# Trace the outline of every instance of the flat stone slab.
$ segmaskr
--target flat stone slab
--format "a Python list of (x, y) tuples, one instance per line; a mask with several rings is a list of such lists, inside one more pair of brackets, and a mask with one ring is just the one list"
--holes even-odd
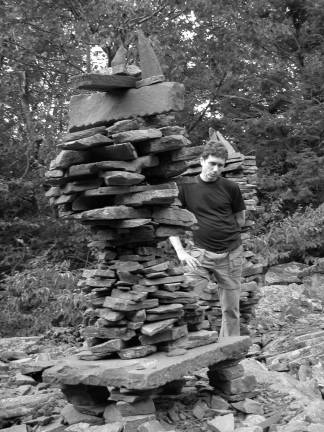
[(241, 336), (239, 337), (230, 337), (221, 342), (203, 346), (189, 350), (184, 355), (175, 357), (167, 357), (164, 353), (160, 352), (153, 354), (148, 357), (129, 360), (112, 359), (93, 361), (85, 361), (72, 357), (66, 359), (55, 366), (44, 371), (43, 376), (43, 381), (53, 384), (63, 384), (74, 385), (78, 384), (121, 387), (134, 390), (152, 389), (163, 385), (169, 382), (183, 378), (183, 376), (196, 370), (213, 365), (228, 359), (238, 359), (244, 357), (248, 350), (252, 342), (248, 336)]
[(91, 128), (96, 126), (107, 125), (115, 121), (128, 119), (137, 116), (145, 116), (165, 113), (171, 111), (182, 111), (184, 104), (184, 85), (174, 82), (164, 82), (153, 86), (143, 87), (139, 89), (131, 89), (120, 94), (96, 93), (90, 95), (86, 94), (75, 95), (71, 98), (69, 115), (70, 119), (69, 130), (72, 132), (78, 129)]

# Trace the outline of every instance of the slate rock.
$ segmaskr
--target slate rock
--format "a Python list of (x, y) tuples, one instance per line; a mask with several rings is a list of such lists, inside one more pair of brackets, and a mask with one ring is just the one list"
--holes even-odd
[(19, 424), (21, 425), (16, 425), (9, 427), (0, 429), (1, 431), (2, 432), (28, 432), (26, 424)]
[(76, 385), (65, 385), (61, 386), (61, 390), (66, 398), (68, 402), (74, 405), (88, 405), (95, 406), (99, 404), (106, 402), (109, 396), (109, 392), (107, 388), (103, 386), (93, 386), (81, 384)]
[(247, 414), (254, 414), (263, 415), (264, 413), (262, 405), (256, 401), (255, 401), (251, 399), (245, 399), (245, 400), (234, 403), (232, 403), (232, 406), (237, 410)]
[(181, 356), (185, 354), (186, 354), (187, 350), (183, 348), (178, 348), (167, 352), (166, 355), (166, 356), (170, 357), (174, 357)]
[(9, 368), (9, 364), (4, 362), (0, 361), (0, 372), (7, 372)]
[(130, 207), (124, 206), (108, 206), (102, 208), (90, 210), (81, 213), (79, 217), (82, 220), (106, 220), (123, 219), (140, 218), (144, 218), (149, 215), (149, 211), (145, 209), (136, 210)]
[(111, 75), (99, 73), (85, 73), (87, 74), (82, 74), (71, 77), (70, 84), (73, 88), (75, 88), (93, 91), (98, 91), (107, 92), (115, 90), (119, 90), (121, 91), (130, 88), (135, 88), (137, 79), (133, 77), (125, 75)]
[(308, 297), (313, 298), (320, 299), (318, 300), (324, 301), (324, 274), (322, 273), (314, 273), (310, 275), (302, 278), (302, 280), (305, 287), (305, 293)]
[(149, 421), (142, 424), (137, 428), (137, 432), (165, 432), (165, 429), (161, 423), (157, 420), (151, 420), (153, 421)]
[(140, 155), (150, 154), (154, 154), (173, 151), (188, 145), (189, 142), (188, 139), (181, 135), (170, 135), (160, 138), (152, 139), (139, 144), (137, 147), (137, 150)]
[(87, 423), (80, 423), (73, 425), (69, 426), (66, 430), (66, 431), (71, 432), (122, 432), (123, 427), (123, 423), (121, 422), (115, 422), (113, 423), (96, 426), (91, 426)]
[(155, 415), (151, 414), (146, 415), (128, 416), (123, 418), (124, 425), (124, 429), (123, 432), (133, 432), (138, 430), (138, 427), (142, 424), (156, 419)]
[(227, 381), (242, 377), (244, 374), (244, 369), (242, 365), (241, 364), (237, 364), (237, 365), (227, 367), (223, 367), (215, 365), (214, 367), (210, 369), (209, 378), (212, 374), (213, 375), (212, 379), (223, 381)]
[(117, 408), (115, 403), (113, 403), (106, 406), (103, 416), (105, 423), (109, 424), (111, 423), (118, 422), (122, 421), (122, 416), (120, 412)]
[(80, 413), (72, 404), (68, 404), (62, 409), (61, 414), (61, 416), (65, 424), (72, 425), (78, 423), (99, 424), (97, 425), (103, 424), (103, 418), (91, 415)]
[(233, 395), (250, 392), (254, 390), (256, 386), (256, 380), (254, 376), (255, 375), (248, 375), (241, 378), (237, 378), (230, 381), (219, 381), (215, 386), (226, 394)]
[(176, 321), (176, 319), (166, 319), (168, 320), (157, 321), (148, 324), (144, 324), (141, 329), (141, 333), (148, 336), (153, 336), (165, 330), (172, 328), (173, 325)]
[(189, 332), (187, 337), (176, 340), (167, 344), (163, 345), (163, 350), (169, 351), (171, 350), (183, 348), (184, 349), (190, 349), (202, 346), (211, 344), (216, 342), (218, 337), (218, 333), (219, 332), (215, 331), (200, 330), (196, 332)]
[(50, 169), (65, 169), (75, 164), (80, 164), (86, 161), (87, 161), (88, 157), (87, 158), (87, 153), (83, 151), (67, 150), (62, 150), (50, 164)]
[[(17, 395), (23, 396), (28, 394), (32, 392), (33, 386), (29, 385), (22, 385), (17, 388)], [(39, 387), (38, 388), (39, 390)]]
[(210, 403), (210, 407), (211, 409), (222, 410), (227, 410), (229, 407), (229, 403), (219, 395), (214, 395), (214, 393), (211, 397)]
[(94, 160), (97, 161), (131, 161), (137, 158), (137, 153), (134, 146), (130, 143), (124, 143), (120, 144), (117, 144), (100, 147), (91, 150), (91, 154)]
[(258, 426), (262, 427), (262, 423), (268, 420), (264, 417), (265, 416), (254, 414), (249, 414), (251, 415), (247, 415), (243, 422), (242, 422), (244, 426), (250, 426), (248, 427), (254, 426)]
[(300, 283), (299, 275), (300, 275), (307, 265), (296, 262), (292, 262), (285, 264), (281, 264), (274, 266), (270, 267), (265, 276), (265, 284), (270, 285), (279, 284), (283, 284)]
[(137, 401), (133, 403), (129, 403), (124, 401), (119, 401), (116, 403), (116, 407), (120, 412), (123, 417), (128, 416), (132, 416), (148, 414), (152, 414), (156, 412), (155, 406), (153, 401), (150, 397)]
[(123, 132), (120, 132), (112, 135), (112, 138), (116, 144), (122, 143), (125, 142), (139, 142), (162, 137), (162, 133), (160, 130), (156, 129), (140, 129), (136, 130), (131, 130)]
[(309, 422), (314, 422), (312, 423), (320, 422), (324, 424), (324, 401), (322, 400), (314, 400), (305, 408), (304, 413), (305, 419)]
[(123, 120), (115, 122), (114, 124), (106, 129), (107, 131), (108, 136), (121, 132), (137, 129), (139, 128), (139, 123), (137, 119), (131, 119), (127, 120)]
[(2, 350), (1, 354), (0, 352), (0, 357), (1, 361), (7, 362), (10, 361), (22, 359), (24, 359), (29, 356), (27, 356), (26, 352), (22, 351), (6, 350)]
[(106, 130), (105, 126), (100, 126), (98, 127), (85, 129), (85, 130), (78, 131), (71, 133), (66, 133), (60, 136), (60, 140), (59, 145), (61, 142), (72, 141), (79, 139), (84, 138), (100, 133), (104, 134)]
[(121, 186), (136, 185), (140, 183), (144, 180), (145, 180), (145, 176), (141, 174), (124, 171), (106, 171), (101, 174), (102, 179), (103, 178), (104, 178), (105, 184), (108, 186)]
[(111, 139), (99, 133), (97, 134), (83, 138), (72, 141), (62, 143), (58, 145), (58, 147), (67, 150), (87, 150), (93, 148), (107, 145), (112, 143)]
[(207, 420), (207, 425), (210, 431), (215, 432), (234, 432), (234, 415), (232, 414), (227, 414), (223, 416), (218, 416), (211, 420)]
[(194, 406), (192, 410), (192, 412), (193, 416), (199, 420), (201, 420), (206, 417), (206, 414), (209, 409), (209, 408), (206, 402), (202, 400), (198, 400)]
[(184, 101), (184, 85), (177, 83), (165, 82), (138, 89), (131, 89), (121, 95), (112, 95), (105, 93), (84, 94), (72, 96), (70, 103), (69, 118), (70, 118), (69, 129), (71, 131), (82, 128), (98, 125), (106, 125), (114, 121), (127, 119), (136, 116), (147, 116), (172, 111), (178, 111), (183, 109)]
[(27, 395), (10, 398), (4, 399), (0, 399), (0, 420), (5, 420), (13, 418), (16, 418), (35, 413), (42, 405), (48, 402), (49, 398), (49, 394), (44, 394), (40, 395)]
[(19, 386), (22, 385), (37, 385), (37, 382), (31, 377), (26, 375), (20, 374), (22, 373), (17, 373), (14, 377), (15, 384)]
[[(190, 371), (199, 369), (225, 360), (229, 358), (236, 358), (241, 359), (247, 351), (251, 343), (250, 337), (230, 337), (228, 340), (187, 351), (185, 356), (170, 358), (166, 357), (163, 353), (157, 353), (145, 359), (140, 359), (130, 362), (122, 362), (118, 359), (113, 359), (95, 363), (91, 362), (78, 360), (73, 357), (68, 357), (60, 362), (56, 362), (55, 366), (47, 370), (43, 374), (43, 381), (57, 385), (66, 383), (71, 384), (85, 383), (88, 385), (113, 386), (130, 388), (134, 390), (138, 390), (155, 388), (163, 385), (170, 381), (180, 379)], [(143, 370), (137, 369), (137, 366), (143, 365)]]
[(172, 328), (161, 332), (152, 336), (148, 336), (144, 335), (139, 337), (141, 343), (144, 345), (148, 344), (149, 345), (154, 345), (161, 342), (174, 340), (178, 339), (187, 335), (188, 333), (187, 325), (183, 325), (181, 326)]
[(145, 357), (156, 352), (157, 351), (157, 347), (153, 345), (141, 345), (143, 346), (132, 347), (123, 349), (118, 352), (119, 357), (124, 360)]
[(240, 427), (235, 429), (235, 432), (264, 432), (263, 428), (262, 428), (258, 426), (251, 426), (247, 427)]
[(91, 347), (90, 348), (91, 351), (96, 354), (119, 352), (124, 346), (124, 342), (120, 339), (112, 339), (110, 340), (102, 343)]
[(308, 426), (307, 432), (324, 432), (324, 424), (322, 423), (313, 423)]

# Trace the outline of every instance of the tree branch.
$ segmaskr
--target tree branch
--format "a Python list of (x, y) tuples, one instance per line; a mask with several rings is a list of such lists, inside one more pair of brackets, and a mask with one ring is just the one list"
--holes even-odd
[(227, 72), (224, 72), (224, 73), (217, 86), (215, 91), (211, 96), (210, 100), (208, 104), (200, 114), (199, 116), (188, 129), (188, 133), (189, 133), (198, 125), (205, 115), (207, 111), (210, 107), (213, 101), (213, 100), (217, 95), (219, 90), (223, 84), (227, 76)]

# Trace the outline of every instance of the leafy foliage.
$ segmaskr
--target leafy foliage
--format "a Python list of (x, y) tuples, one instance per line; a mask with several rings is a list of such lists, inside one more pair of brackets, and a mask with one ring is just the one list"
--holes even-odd
[(251, 246), (256, 253), (260, 253), (270, 265), (275, 264), (281, 261), (295, 260), (302, 261), (311, 261), (317, 256), (323, 256), (324, 250), (324, 204), (315, 209), (310, 206), (305, 209), (300, 208), (290, 216), (269, 225), (265, 234), (256, 236), (251, 240)]
[(84, 296), (77, 287), (78, 272), (73, 272), (69, 270), (69, 265), (66, 261), (59, 264), (50, 264), (46, 260), (36, 259), (30, 263), (30, 268), (24, 270), (20, 272), (15, 272), (11, 275), (5, 278), (2, 285), (6, 288), (6, 298), (2, 300), (2, 306), (0, 314), (0, 337), (16, 335), (26, 336), (44, 333), (54, 325), (73, 326), (80, 324), (82, 320), (82, 314), (86, 306), (86, 302)]

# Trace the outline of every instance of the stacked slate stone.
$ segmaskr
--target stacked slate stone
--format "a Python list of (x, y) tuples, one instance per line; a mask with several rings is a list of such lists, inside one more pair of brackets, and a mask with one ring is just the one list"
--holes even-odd
[[(244, 249), (244, 260), (242, 278), (242, 286), (240, 302), (240, 306), (242, 329), (243, 334), (250, 320), (254, 315), (254, 311), (255, 305), (258, 301), (258, 287), (262, 282), (263, 264), (255, 254), (247, 248), (250, 238), (250, 230), (254, 223), (254, 214), (259, 211), (257, 193), (257, 170), (255, 156), (246, 156), (236, 151), (228, 141), (223, 137), (221, 133), (210, 128), (209, 135), (212, 140), (220, 142), (227, 148), (229, 156), (223, 173), (224, 177), (236, 182), (240, 187), (246, 206), (246, 224), (242, 231), (242, 238)], [(201, 170), (199, 159), (203, 146), (197, 146), (195, 147), (188, 147), (178, 150), (176, 158), (180, 161), (186, 161), (188, 165), (188, 169), (177, 179), (177, 183), (188, 182), (193, 181), (193, 177), (199, 174)], [(214, 285), (214, 294), (211, 294), (213, 288), (211, 283), (210, 293), (205, 293), (204, 298), (200, 298), (200, 305), (206, 308), (206, 314), (208, 317), (210, 325), (213, 330), (219, 330), (221, 325), (221, 310), (218, 298), (217, 291)]]
[(90, 309), (85, 314), (86, 327), (83, 333), (90, 351), (81, 353), (82, 359), (99, 359), (117, 355), (123, 359), (142, 357), (161, 349), (168, 349), (168, 345), (179, 339), (184, 343), (189, 330), (195, 333), (189, 342), (190, 347), (215, 342), (217, 333), (208, 331), (208, 341), (204, 330), (206, 323), (204, 311), (192, 289), (185, 281), (182, 269), (169, 261), (163, 250), (158, 248), (158, 243), (172, 235), (180, 235), (195, 225), (196, 220), (191, 213), (181, 207), (177, 197), (179, 191), (173, 178), (185, 171), (187, 165), (185, 161), (177, 159), (177, 155), (191, 144), (183, 128), (176, 125), (173, 112), (183, 109), (184, 86), (178, 83), (165, 82), (154, 52), (141, 31), (138, 40), (141, 66), (141, 79), (135, 75), (138, 71), (125, 66), (124, 47), (120, 48), (113, 63), (111, 75), (88, 74), (75, 77), (72, 82), (75, 88), (89, 90), (94, 93), (73, 96), (70, 105), (70, 122), (69, 133), (65, 134), (58, 145), (61, 151), (51, 164), (46, 176), (47, 180), (52, 186), (47, 194), (60, 217), (74, 219), (88, 226), (92, 233), (91, 247), (97, 252), (98, 268), (85, 270), (79, 284), (89, 300)]
[(230, 402), (235, 402), (254, 397), (257, 395), (256, 384), (256, 379), (254, 375), (245, 375), (243, 366), (239, 362), (239, 360), (226, 360), (210, 367), (207, 373), (210, 385), (212, 386), (219, 395)]

